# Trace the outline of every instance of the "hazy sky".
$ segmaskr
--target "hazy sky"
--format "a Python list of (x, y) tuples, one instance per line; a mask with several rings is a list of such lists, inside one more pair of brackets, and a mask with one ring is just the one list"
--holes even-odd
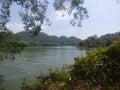
[[(49, 7), (47, 13), (48, 18), (49, 16), (50, 21), (52, 21), (52, 26), (48, 27), (49, 26), (43, 26), (42, 28), (42, 32), (44, 32), (50, 35), (53, 35), (60, 36), (64, 35), (69, 37), (70, 36), (75, 36), (82, 39), (88, 38), (87, 37), (92, 35), (96, 35), (100, 36), (108, 33), (112, 33), (120, 31), (120, 4), (116, 3), (116, 0), (85, 0), (85, 6), (87, 9), (89, 14), (89, 18), (83, 21), (82, 22), (82, 27), (72, 27), (74, 26), (70, 25), (70, 21), (71, 17), (68, 15), (62, 18), (61, 15), (62, 15), (61, 12), (55, 12), (53, 6), (52, 8), (52, 4), (53, 0), (47, 0), (50, 2)], [(23, 30), (23, 26), (18, 15), (18, 12), (17, 12), (20, 8), (16, 6), (15, 6), (11, 8), (12, 12), (11, 13), (11, 20), (8, 24), (7, 26), (15, 33), (20, 31)]]

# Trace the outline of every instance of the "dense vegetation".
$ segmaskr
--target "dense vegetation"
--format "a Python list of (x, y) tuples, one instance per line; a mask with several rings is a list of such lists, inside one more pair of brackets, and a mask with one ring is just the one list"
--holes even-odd
[(97, 37), (96, 35), (91, 36), (84, 40), (82, 40), (80, 41), (78, 46), (82, 48), (84, 47), (85, 48), (89, 48), (102, 47), (111, 45), (113, 41), (114, 41), (120, 38), (120, 32), (115, 32), (117, 33), (111, 34), (102, 35), (101, 37)]
[(76, 84), (82, 83), (83, 85), (84, 86), (89, 89), (97, 88), (104, 90), (119, 90), (120, 88), (119, 83), (120, 85), (120, 77), (119, 79), (120, 71), (120, 42), (118, 39), (118, 41), (113, 43), (113, 44), (108, 47), (105, 48), (101, 48), (93, 52), (89, 53), (88, 54), (87, 56), (82, 58), (78, 58), (73, 66), (73, 69), (71, 71), (71, 76), (73, 77), (73, 81), (76, 82), (78, 83)]
[(108, 46), (110, 47), (100, 48), (94, 51), (88, 52), (88, 54), (84, 57), (80, 57), (76, 58), (75, 62), (72, 66), (68, 66), (65, 68), (60, 69), (62, 70), (51, 71), (51, 69), (49, 75), (45, 76), (42, 75), (42, 74), (38, 77), (38, 81), (34, 84), (30, 86), (24, 83), (22, 87), (22, 90), (120, 90), (120, 53), (120, 40), (117, 40), (119, 41), (115, 41), (112, 45)]
[(24, 47), (28, 46), (27, 42), (21, 40), (17, 40), (17, 37), (11, 32), (6, 32), (2, 31), (1, 33), (0, 31), (0, 60), (9, 59), (11, 58), (12, 59), (16, 58), (13, 56), (16, 54), (20, 54), (21, 52), (24, 48)]
[(77, 45), (80, 40), (80, 39), (77, 38), (72, 36), (73, 37), (66, 38), (68, 37), (63, 36), (59, 37), (55, 36), (50, 36), (42, 32), (41, 32), (36, 36), (31, 36), (33, 35), (28, 32), (20, 32), (15, 35), (19, 37), (18, 39), (21, 40), (23, 40), (29, 43), (30, 46), (58, 46), (73, 45)]

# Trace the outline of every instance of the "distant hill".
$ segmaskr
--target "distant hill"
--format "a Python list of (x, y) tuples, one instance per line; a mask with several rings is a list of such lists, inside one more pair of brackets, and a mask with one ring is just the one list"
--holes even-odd
[(90, 48), (99, 47), (103, 46), (102, 47), (106, 46), (110, 46), (112, 43), (114, 41), (118, 39), (120, 39), (120, 32), (115, 32), (117, 33), (111, 34), (102, 35), (101, 37), (97, 37), (96, 35), (91, 36), (84, 40), (80, 40), (79, 45), (79, 47), (83, 47)]
[(25, 32), (20, 32), (15, 35), (18, 36), (20, 40), (23, 40), (29, 42), (30, 45), (33, 46), (39, 46), (37, 45), (46, 46), (56, 46), (61, 45), (59, 46), (70, 45), (77, 45), (79, 43), (80, 39), (72, 36), (73, 37), (69, 37), (69, 38), (65, 36), (58, 37), (56, 36), (51, 36), (42, 32), (41, 32), (36, 36), (30, 36), (32, 35), (28, 32), (24, 31)]

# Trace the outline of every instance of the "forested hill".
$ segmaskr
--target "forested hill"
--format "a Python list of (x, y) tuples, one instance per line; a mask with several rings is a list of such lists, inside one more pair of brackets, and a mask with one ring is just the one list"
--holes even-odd
[(96, 35), (91, 36), (84, 40), (81, 40), (79, 43), (79, 47), (81, 47), (85, 48), (83, 47), (88, 48), (101, 47), (105, 46), (109, 46), (113, 43), (112, 42), (118, 39), (120, 39), (120, 32), (115, 32), (117, 33), (111, 34), (102, 35), (101, 37), (97, 37)]
[(38, 45), (45, 46), (50, 46), (65, 45), (77, 45), (79, 43), (80, 39), (77, 38), (72, 36), (73, 37), (68, 37), (70, 38), (63, 36), (59, 37), (55, 36), (51, 36), (42, 32), (41, 32), (36, 36), (30, 36), (32, 35), (28, 32), (23, 31), (25, 32), (20, 32), (16, 34), (20, 39), (25, 41), (29, 42), (30, 45), (34, 46)]

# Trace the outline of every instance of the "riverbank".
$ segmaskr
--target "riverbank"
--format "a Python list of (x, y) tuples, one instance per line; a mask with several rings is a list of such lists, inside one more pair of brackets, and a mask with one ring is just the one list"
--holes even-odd
[(120, 78), (119, 80), (120, 72), (120, 41), (115, 41), (111, 46), (104, 48), (100, 48), (94, 51), (87, 54), (86, 57), (78, 57), (74, 64), (72, 66), (65, 68), (60, 69), (62, 70), (51, 71), (51, 69), (49, 75), (45, 76), (42, 76), (42, 73), (38, 78), (37, 77), (38, 81), (32, 85), (26, 85), (24, 82), (22, 89), (23, 90), (94, 90), (120, 90)]

